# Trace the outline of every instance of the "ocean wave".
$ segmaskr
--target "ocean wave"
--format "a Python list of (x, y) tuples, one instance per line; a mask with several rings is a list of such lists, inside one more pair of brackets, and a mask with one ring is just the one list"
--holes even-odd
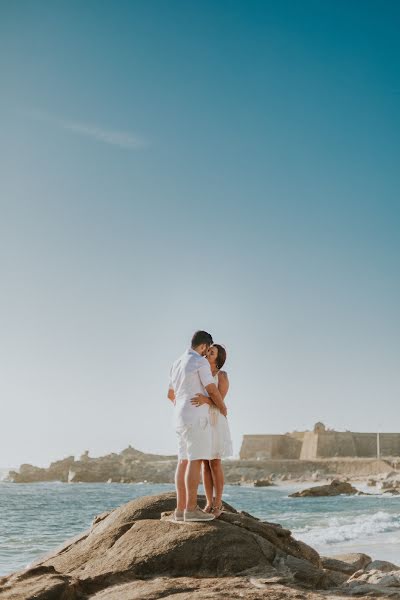
[(7, 478), (10, 470), (13, 470), (9, 468), (0, 468), (0, 482), (5, 481), (6, 481)]
[(292, 532), (303, 541), (311, 545), (332, 545), (373, 536), (384, 533), (393, 532), (400, 530), (400, 515), (390, 513), (381, 511), (371, 514), (366, 514), (355, 516), (337, 517), (333, 517), (329, 519), (322, 525), (318, 527), (307, 526)]

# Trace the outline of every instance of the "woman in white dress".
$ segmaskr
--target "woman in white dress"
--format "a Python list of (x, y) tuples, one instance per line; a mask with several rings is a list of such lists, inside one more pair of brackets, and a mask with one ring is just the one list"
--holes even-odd
[[(221, 460), (233, 455), (231, 436), (228, 421), (227, 419), (212, 402), (209, 397), (200, 394), (192, 401), (195, 405), (199, 406), (205, 403), (209, 404), (209, 417), (212, 435), (212, 455), (210, 461), (203, 461), (203, 482), (207, 500), (207, 504), (204, 510), (207, 512), (212, 512), (216, 517), (220, 516), (222, 509), (222, 498), (224, 483), (224, 477)], [(226, 360), (226, 351), (224, 347), (218, 344), (214, 344), (208, 351), (207, 356), (217, 386), (224, 401), (229, 389), (229, 381), (227, 373), (221, 370)]]

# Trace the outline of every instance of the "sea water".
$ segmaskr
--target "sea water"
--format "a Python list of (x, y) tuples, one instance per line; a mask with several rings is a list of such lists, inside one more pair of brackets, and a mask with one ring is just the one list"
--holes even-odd
[[(226, 486), (224, 499), (239, 510), (244, 510), (264, 520), (279, 523), (293, 532), (294, 536), (312, 546), (322, 554), (331, 555), (347, 552), (364, 552), (375, 558), (389, 560), (400, 565), (400, 497), (384, 495), (362, 496), (341, 496), (330, 498), (289, 498), (287, 494), (309, 486), (309, 484), (293, 484), (262, 488)], [(173, 490), (173, 486), (161, 484), (71, 484), (57, 483), (17, 484), (0, 482), (0, 575), (22, 568), (38, 558), (89, 527), (95, 515), (112, 509), (137, 497)]]

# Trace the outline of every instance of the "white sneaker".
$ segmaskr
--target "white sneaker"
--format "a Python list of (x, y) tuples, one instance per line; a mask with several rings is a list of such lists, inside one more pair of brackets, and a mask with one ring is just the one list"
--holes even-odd
[(174, 512), (172, 521), (173, 520), (176, 521), (184, 521), (184, 511), (179, 511), (177, 508)]
[(184, 521), (187, 522), (200, 522), (211, 521), (215, 519), (215, 516), (211, 513), (206, 513), (202, 511), (198, 506), (194, 511), (190, 511), (186, 510), (184, 512)]

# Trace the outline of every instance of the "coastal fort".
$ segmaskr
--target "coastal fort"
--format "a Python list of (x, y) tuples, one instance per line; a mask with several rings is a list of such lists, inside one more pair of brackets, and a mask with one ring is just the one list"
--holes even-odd
[(362, 458), (391, 457), (400, 457), (400, 433), (357, 433), (349, 431), (341, 432), (326, 428), (323, 423), (317, 422), (312, 431), (294, 432), (284, 434), (244, 435), (239, 457), (243, 460), (282, 460), (286, 459), (303, 460), (313, 460), (335, 458)]

